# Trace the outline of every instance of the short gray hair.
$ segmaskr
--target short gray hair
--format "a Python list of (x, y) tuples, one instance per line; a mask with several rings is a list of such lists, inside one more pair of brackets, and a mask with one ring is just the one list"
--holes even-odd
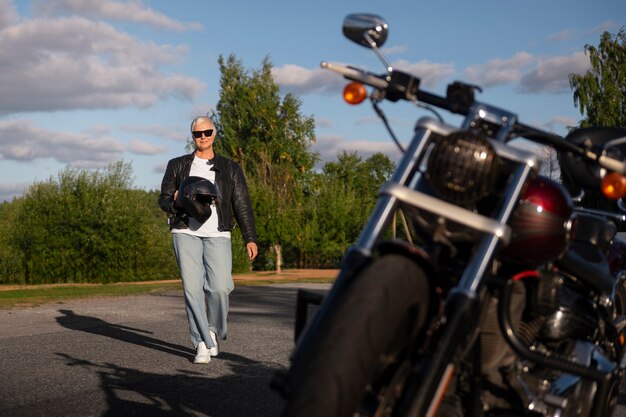
[(193, 132), (196, 125), (201, 122), (209, 122), (214, 125), (214, 124), (211, 118), (207, 116), (199, 116), (192, 120), (190, 127), (190, 130)]

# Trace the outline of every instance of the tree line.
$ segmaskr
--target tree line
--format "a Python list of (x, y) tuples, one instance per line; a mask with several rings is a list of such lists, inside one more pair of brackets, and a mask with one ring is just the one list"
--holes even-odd
[[(35, 183), (22, 196), (0, 204), (0, 284), (95, 283), (172, 279), (179, 276), (173, 252), (166, 214), (157, 205), (159, 190), (145, 191), (132, 188), (132, 165), (119, 160), (102, 170), (92, 171), (67, 168), (48, 180)], [(259, 232), (261, 253), (252, 265), (247, 260), (239, 229), (232, 231), (234, 272), (254, 270), (276, 270), (278, 258), (284, 268), (336, 268), (346, 248), (356, 239), (359, 229), (375, 200), (376, 191), (382, 176), (386, 177), (393, 168), (393, 162), (379, 153), (363, 161), (356, 153), (341, 153), (336, 162), (326, 164), (320, 172), (313, 172), (307, 180), (306, 192), (292, 191), (294, 206), (284, 206), (278, 216), (276, 211), (281, 202), (252, 179), (249, 183)], [(276, 257), (276, 245), (282, 247), (281, 258)]]
[[(282, 97), (272, 77), (270, 60), (265, 58), (259, 70), (247, 70), (235, 56), (220, 57), (220, 98), (213, 116), (218, 134), (216, 150), (241, 164), (248, 182), (260, 240), (260, 254), (252, 265), (247, 261), (239, 230), (232, 231), (234, 272), (288, 268), (326, 268), (337, 267), (346, 249), (355, 241), (375, 202), (378, 188), (393, 173), (394, 163), (384, 154), (376, 154), (364, 160), (356, 153), (339, 153), (336, 161), (319, 165), (319, 156), (310, 149), (315, 140), (313, 119), (300, 113), (300, 100), (289, 93)], [(21, 196), (10, 202), (0, 203), (0, 284), (18, 284), (112, 282), (169, 279), (178, 275), (165, 215), (157, 205), (159, 190), (145, 191), (132, 187), (132, 165), (119, 160), (104, 169), (92, 171), (67, 168), (48, 180), (35, 183)], [(586, 45), (585, 50), (590, 57), (591, 68), (585, 75), (570, 75), (570, 85), (574, 92), (574, 102), (584, 117), (578, 126), (626, 126), (626, 36), (623, 29), (615, 35), (604, 32), (598, 47)], [(187, 151), (191, 151), (192, 139), (188, 138)]]
[[(315, 139), (313, 119), (300, 114), (301, 101), (289, 93), (282, 98), (271, 74), (272, 64), (266, 59), (259, 70), (248, 70), (232, 55), (226, 59), (220, 58), (220, 99), (213, 117), (218, 133), (216, 144), (217, 151), (241, 164), (248, 183), (260, 242), (260, 254), (253, 264), (248, 263), (239, 229), (232, 231), (234, 272), (288, 268), (337, 268), (345, 250), (356, 240), (359, 231), (374, 203), (378, 187), (393, 172), (394, 164), (386, 155), (376, 154), (364, 160), (356, 153), (339, 153), (336, 162), (325, 163), (320, 169), (318, 155), (310, 150)], [(132, 165), (119, 160), (105, 169), (91, 171), (66, 168), (55, 177), (34, 184), (19, 198), (0, 204), (0, 283), (34, 284), (64, 282), (111, 282), (166, 279), (178, 276), (166, 215), (157, 205), (159, 190), (148, 191), (132, 189)], [(188, 138), (186, 151), (191, 152), (192, 139)]]

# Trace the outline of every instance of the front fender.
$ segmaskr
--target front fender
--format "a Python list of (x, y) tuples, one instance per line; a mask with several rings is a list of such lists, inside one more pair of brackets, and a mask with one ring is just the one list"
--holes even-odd
[(389, 254), (396, 254), (404, 256), (414, 261), (423, 269), (430, 279), (434, 279), (437, 282), (442, 282), (443, 278), (435, 266), (431, 256), (422, 248), (403, 240), (387, 240), (385, 241), (381, 241), (376, 247), (376, 251), (382, 256)]
[(376, 247), (376, 252), (381, 256), (392, 254), (400, 255), (410, 259), (422, 268), (426, 275), (430, 283), (430, 288), (431, 292), (430, 297), (431, 300), (439, 300), (439, 303), (431, 303), (432, 308), (438, 311), (445, 296), (452, 284), (446, 277), (442, 275), (435, 265), (432, 258), (429, 253), (422, 248), (418, 246), (403, 240), (386, 240), (379, 243)]

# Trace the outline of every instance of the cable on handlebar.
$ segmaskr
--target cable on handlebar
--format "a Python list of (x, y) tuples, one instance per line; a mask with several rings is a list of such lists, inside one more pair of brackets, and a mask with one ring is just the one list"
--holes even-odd
[(374, 109), (383, 122), (388, 132), (399, 149), (402, 153), (406, 152), (404, 148), (397, 138), (390, 125), (383, 111), (381, 110), (376, 101), (372, 101), (372, 105)]

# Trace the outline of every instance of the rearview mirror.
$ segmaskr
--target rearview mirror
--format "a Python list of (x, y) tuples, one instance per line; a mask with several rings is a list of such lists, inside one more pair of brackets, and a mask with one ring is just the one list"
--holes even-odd
[(372, 14), (358, 13), (356, 14), (350, 14), (345, 17), (343, 24), (343, 34), (352, 41), (360, 45), (370, 48), (379, 48), (385, 43), (388, 32), (388, 25), (386, 21), (379, 16)]

